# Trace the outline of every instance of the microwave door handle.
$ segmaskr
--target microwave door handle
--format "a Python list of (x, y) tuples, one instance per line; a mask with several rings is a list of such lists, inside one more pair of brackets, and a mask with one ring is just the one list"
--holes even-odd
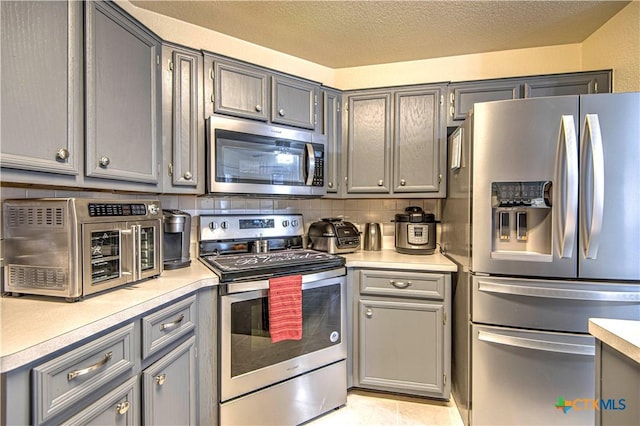
[(307, 173), (305, 185), (310, 187), (313, 183), (313, 179), (315, 174), (316, 168), (316, 163), (313, 146), (311, 143), (305, 143), (305, 152)]
[(556, 155), (556, 162), (555, 173), (559, 196), (558, 206), (555, 207), (557, 228), (559, 238), (559, 257), (564, 258), (572, 257), (576, 237), (577, 221), (578, 185), (578, 148), (573, 115), (562, 115)]
[(588, 259), (596, 259), (598, 252), (603, 219), (604, 201), (604, 167), (603, 144), (598, 114), (586, 114), (584, 124), (581, 161), (582, 179), (581, 183), (585, 194), (582, 198), (581, 207), (581, 226), (584, 248), (584, 256)]
[[(135, 254), (134, 247), (133, 245), (132, 249), (133, 257), (130, 270), (128, 271), (122, 271), (122, 275), (130, 276), (130, 279), (127, 280), (127, 282), (136, 280)], [(125, 229), (120, 231), (121, 237), (120, 242), (124, 241), (124, 236), (128, 236), (131, 241), (134, 241), (135, 239), (133, 228), (129, 229)], [(121, 248), (120, 253), (121, 259), (122, 261), (123, 252)], [(121, 262), (121, 265), (127, 264), (129, 262)]]
[(141, 225), (132, 225), (132, 236), (133, 234), (132, 245), (133, 260), (134, 270), (134, 278), (136, 281), (142, 279), (142, 269), (141, 260), (142, 256), (141, 251)]

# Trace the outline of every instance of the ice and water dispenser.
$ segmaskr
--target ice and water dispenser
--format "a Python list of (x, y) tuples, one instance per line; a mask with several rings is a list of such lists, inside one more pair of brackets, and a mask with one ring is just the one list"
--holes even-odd
[(552, 185), (550, 181), (528, 181), (524, 182), (492, 182), (492, 198), (491, 202), (493, 222), (492, 258), (510, 258), (533, 257), (540, 256), (544, 257), (552, 255), (552, 226), (551, 189)]

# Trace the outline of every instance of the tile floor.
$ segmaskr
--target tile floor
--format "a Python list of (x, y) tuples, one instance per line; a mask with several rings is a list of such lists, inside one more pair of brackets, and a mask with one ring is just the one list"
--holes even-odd
[(352, 390), (348, 393), (346, 406), (328, 413), (308, 423), (311, 426), (326, 426), (330, 425), (343, 426), (365, 425), (369, 426), (414, 425), (430, 425), (463, 426), (462, 420), (457, 409), (453, 397), (449, 402), (427, 399), (357, 390)]

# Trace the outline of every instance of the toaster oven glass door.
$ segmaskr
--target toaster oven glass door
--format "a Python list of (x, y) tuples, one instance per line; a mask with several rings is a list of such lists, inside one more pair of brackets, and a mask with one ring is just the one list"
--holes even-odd
[(83, 293), (86, 295), (160, 274), (160, 221), (148, 221), (113, 223), (89, 224), (83, 224)]

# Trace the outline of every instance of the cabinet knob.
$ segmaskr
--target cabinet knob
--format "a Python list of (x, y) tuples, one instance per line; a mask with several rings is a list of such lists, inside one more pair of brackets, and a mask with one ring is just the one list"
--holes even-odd
[(371, 308), (367, 308), (365, 312), (365, 314), (367, 318), (371, 318), (373, 314), (373, 312)]
[(99, 166), (105, 168), (110, 164), (110, 160), (108, 157), (104, 156), (100, 158), (98, 162)]
[(130, 405), (129, 401), (125, 401), (116, 405), (116, 413), (122, 415), (126, 414), (128, 411), (130, 407)]
[(262, 110), (262, 106), (260, 105), (256, 105), (255, 109), (257, 112), (261, 112)]
[(69, 157), (69, 151), (63, 147), (56, 152), (56, 159), (60, 161), (66, 161)]
[(187, 171), (188, 172), (185, 172), (183, 176), (185, 180), (192, 180), (193, 177), (191, 172)]
[(378, 180), (377, 185), (381, 187), (381, 186), (385, 185), (384, 184), (383, 180)]
[(401, 179), (400, 181), (400, 185), (402, 186), (406, 186), (406, 181), (405, 179)]
[(333, 188), (333, 182), (328, 182), (328, 186), (329, 188)]
[(282, 117), (286, 116), (285, 115), (285, 113), (284, 109), (280, 109), (278, 112), (278, 114)]
[(157, 385), (161, 386), (165, 383), (166, 379), (166, 373), (164, 373), (155, 377), (155, 381), (157, 384)]

